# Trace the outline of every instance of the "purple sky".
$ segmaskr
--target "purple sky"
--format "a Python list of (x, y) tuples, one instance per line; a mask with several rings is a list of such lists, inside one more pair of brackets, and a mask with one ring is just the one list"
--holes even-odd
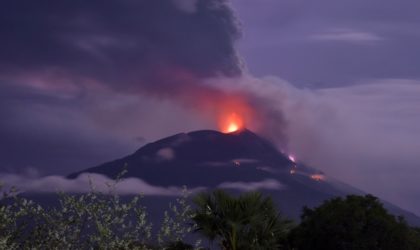
[(238, 44), (239, 50), (250, 72), (255, 76), (262, 77), (269, 75), (286, 81), (297, 88), (285, 102), (296, 102), (289, 112), (291, 128), (288, 134), (292, 148), (300, 158), (336, 177), (363, 189), (372, 192), (420, 214), (420, 190), (418, 183), (420, 176), (420, 72), (418, 68), (420, 64), (420, 17), (418, 13), (420, 2), (414, 1), (372, 0), (339, 1), (329, 0), (316, 1), (274, 0), (234, 0), (233, 5), (242, 23), (243, 37)]
[(414, 0), (401, 1), (389, 0), (376, 0), (368, 1), (358, 0), (341, 2), (332, 0), (307, 1), (295, 0), (263, 0), (259, 1), (245, 0), (234, 0), (234, 6), (241, 20), (244, 35), (239, 44), (240, 51), (252, 73), (258, 76), (275, 75), (289, 81), (298, 86), (314, 88), (349, 85), (368, 79), (391, 78), (418, 79), (420, 75), (417, 65), (420, 61), (420, 51), (418, 47), (420, 40), (420, 18), (418, 14), (420, 3)]
[(334, 0), (307, 1), (291, 0), (232, 0), (233, 13), (223, 0), (108, 1), (72, 1), (65, 4), (49, 0), (33, 1), (5, 1), (0, 8), (0, 139), (0, 172), (54, 174), (66, 174), (126, 155), (148, 142), (179, 132), (217, 127), (212, 116), (201, 112), (204, 92), (220, 98), (227, 91), (246, 93), (251, 102), (265, 117), (261, 132), (283, 145), (287, 136), (288, 147), (298, 158), (340, 179), (420, 214), (418, 181), (420, 177), (420, 66), (420, 3), (416, 0), (399, 1), (383, 0), (341, 2)]

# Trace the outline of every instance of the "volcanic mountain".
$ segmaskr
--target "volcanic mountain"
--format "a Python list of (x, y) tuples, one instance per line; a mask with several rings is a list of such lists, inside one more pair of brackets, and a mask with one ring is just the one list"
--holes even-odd
[[(101, 174), (114, 178), (125, 169), (127, 171), (124, 177), (137, 177), (150, 184), (163, 187), (186, 186), (190, 189), (199, 188), (222, 188), (229, 189), (233, 192), (249, 191), (257, 189), (273, 197), (283, 214), (295, 219), (299, 218), (303, 206), (313, 207), (332, 197), (350, 194), (364, 194), (362, 191), (328, 177), (319, 171), (296, 162), (290, 157), (281, 152), (269, 141), (246, 129), (242, 129), (236, 132), (228, 133), (206, 130), (178, 134), (147, 144), (129, 156), (99, 165), (95, 167), (71, 174), (67, 177), (73, 179), (83, 173), (94, 173)], [(420, 219), (415, 215), (387, 202), (383, 203), (393, 214), (402, 215), (413, 225), (420, 225)]]

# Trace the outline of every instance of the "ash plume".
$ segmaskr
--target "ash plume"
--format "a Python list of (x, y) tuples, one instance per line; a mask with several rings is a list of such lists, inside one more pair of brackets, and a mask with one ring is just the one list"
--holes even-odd
[(225, 0), (174, 1), (163, 0), (149, 1), (145, 0), (81, 1), (54, 1), (46, 0), (36, 1), (24, 0), (3, 2), (0, 12), (1, 19), (0, 28), (0, 36), (4, 38), (0, 47), (0, 66), (1, 78), (9, 80), (25, 76), (29, 78), (40, 77), (57, 85), (70, 79), (81, 84), (89, 84), (89, 80), (106, 84), (115, 90), (147, 92), (172, 95), (182, 93), (188, 86), (198, 84), (200, 79), (219, 75), (228, 76), (236, 76), (241, 74), (241, 65), (233, 43), (241, 36), (236, 19)]
[[(22, 169), (27, 167), (44, 168), (49, 172), (83, 166), (77, 158), (89, 159), (86, 164), (92, 164), (97, 156), (113, 155), (139, 145), (133, 141), (128, 144), (124, 142), (147, 134), (149, 139), (189, 128), (188, 124), (198, 127), (214, 127), (214, 119), (221, 102), (228, 97), (223, 91), (203, 84), (204, 79), (216, 77), (237, 77), (243, 75), (243, 66), (235, 48), (235, 42), (241, 34), (237, 19), (226, 0), (156, 0), (152, 1), (144, 0), (81, 1), (22, 0), (2, 2), (0, 10), (0, 36), (2, 40), (0, 47), (0, 116), (5, 122), (0, 123), (0, 149), (7, 153), (2, 156), (0, 166), (2, 170)], [(186, 122), (173, 124), (173, 130), (158, 132), (156, 125), (149, 126), (143, 121), (149, 119), (163, 121), (173, 119)], [(106, 150), (93, 145), (94, 141), (116, 146)], [(71, 156), (70, 163), (61, 163), (60, 158)], [(75, 139), (75, 135), (84, 138), (79, 140)], [(22, 148), (22, 144), (28, 145), (28, 149)]]

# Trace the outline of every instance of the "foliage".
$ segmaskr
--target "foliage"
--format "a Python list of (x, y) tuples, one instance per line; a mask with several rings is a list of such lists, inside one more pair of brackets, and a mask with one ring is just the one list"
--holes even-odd
[(263, 197), (260, 193), (254, 192), (243, 194), (236, 198), (231, 196), (222, 190), (217, 190), (212, 193), (202, 193), (196, 196), (194, 201), (197, 206), (196, 212), (193, 219), (198, 225), (198, 231), (211, 240), (216, 240), (222, 249), (236, 250), (237, 249), (276, 249), (280, 248), (280, 240), (286, 236), (291, 222), (282, 219), (279, 215), (271, 198), (269, 197)]
[(189, 194), (185, 186), (181, 197), (176, 199), (176, 204), (169, 203), (170, 210), (165, 212), (163, 221), (160, 229), (158, 235), (158, 242), (160, 246), (164, 249), (192, 249), (196, 249), (200, 248), (200, 240), (196, 241), (195, 246), (188, 245), (182, 242), (187, 235), (196, 230), (196, 224), (191, 222), (194, 215), (194, 213), (188, 201)]
[(118, 196), (115, 190), (120, 179), (120, 175), (115, 182), (108, 184), (109, 192), (103, 193), (97, 191), (91, 182), (91, 192), (84, 194), (59, 194), (59, 205), (50, 207), (43, 207), (34, 202), (18, 196), (16, 190), (12, 189), (0, 195), (0, 249), (135, 249), (194, 250), (203, 249), (198, 241), (191, 245), (185, 240), (194, 238), (192, 232), (199, 232), (212, 241), (216, 241), (221, 248), (226, 250), (269, 249), (332, 249), (336, 250), (359, 249), (400, 249), (405, 250), (420, 249), (420, 228), (409, 228), (402, 217), (395, 217), (387, 212), (377, 198), (370, 195), (331, 199), (314, 209), (304, 208), (301, 223), (293, 229), (290, 221), (283, 219), (278, 213), (272, 199), (255, 192), (247, 193), (234, 197), (221, 190), (199, 194), (194, 197), (195, 209), (189, 204), (189, 194), (185, 187), (182, 195), (169, 205), (159, 229), (153, 230), (152, 225), (148, 220), (146, 208), (141, 205), (141, 196), (136, 196), (129, 200), (124, 200)]
[[(124, 201), (115, 193), (115, 187), (119, 181), (119, 176), (114, 183), (109, 183), (109, 193), (97, 192), (91, 182), (91, 189), (89, 193), (78, 195), (59, 193), (59, 205), (51, 208), (44, 208), (34, 202), (17, 196), (15, 192), (5, 192), (3, 198), (0, 202), (0, 249), (186, 249), (190, 246), (183, 242), (185, 235), (193, 230), (194, 224), (186, 225), (191, 215), (191, 209), (187, 202), (188, 196), (186, 188), (182, 197), (177, 200), (177, 205), (170, 205), (173, 214), (172, 218), (167, 211), (160, 233), (156, 237), (152, 237), (152, 224), (148, 222), (146, 208), (139, 203), (141, 197), (136, 196), (129, 201)], [(159, 240), (160, 247), (153, 246)], [(191, 249), (198, 249), (198, 242), (195, 248), (191, 246)]]
[(416, 236), (410, 236), (414, 231), (408, 227), (405, 221), (400, 217), (396, 218), (387, 212), (377, 198), (371, 195), (362, 196), (350, 195), (345, 198), (336, 198), (326, 201), (320, 206), (314, 209), (304, 208), (301, 224), (294, 229), (291, 234), (292, 243), (296, 249), (332, 249), (336, 250), (347, 249), (369, 250), (380, 249), (420, 249), (420, 245), (415, 243)]
[(151, 225), (147, 220), (146, 209), (139, 204), (140, 197), (136, 196), (130, 202), (122, 202), (119, 196), (112, 192), (115, 186), (110, 185), (110, 193), (104, 194), (95, 191), (93, 185), (90, 193), (75, 195), (60, 193), (59, 198), (60, 205), (52, 208), (44, 208), (26, 199), (13, 195), (13, 201), (9, 201), (5, 204), (0, 205), (0, 213), (2, 232), (0, 240), (2, 245), (11, 248), (16, 246), (20, 249), (133, 249), (147, 249), (146, 244), (151, 239)]
[(420, 228), (416, 227), (417, 228), (411, 228), (409, 232), (409, 241), (412, 246), (415, 246), (411, 248), (414, 249), (420, 249)]

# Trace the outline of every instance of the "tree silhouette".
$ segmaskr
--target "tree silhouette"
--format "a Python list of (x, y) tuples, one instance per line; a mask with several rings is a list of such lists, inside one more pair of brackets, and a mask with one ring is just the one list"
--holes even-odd
[(202, 193), (196, 196), (194, 201), (197, 206), (196, 213), (193, 219), (198, 226), (198, 231), (208, 238), (212, 241), (217, 241), (222, 249), (230, 250), (243, 249), (281, 249), (281, 244), (286, 237), (288, 231), (291, 225), (290, 221), (282, 219), (279, 215), (271, 197), (263, 197), (260, 193), (254, 192), (243, 194), (236, 198), (221, 190), (217, 190), (211, 193)]
[(313, 250), (320, 249), (326, 250), (330, 249), (339, 250), (355, 249), (362, 250), (388, 249), (393, 250), (398, 249), (402, 250), (407, 249), (420, 249), (420, 247), (415, 241), (414, 230), (408, 227), (402, 216), (397, 218), (390, 214), (386, 210), (376, 197), (370, 195), (362, 196), (350, 195), (345, 198), (336, 198), (328, 200), (318, 207), (314, 209), (304, 208), (301, 224), (291, 231), (291, 237), (292, 245), (297, 249), (302, 250), (309, 249)]

